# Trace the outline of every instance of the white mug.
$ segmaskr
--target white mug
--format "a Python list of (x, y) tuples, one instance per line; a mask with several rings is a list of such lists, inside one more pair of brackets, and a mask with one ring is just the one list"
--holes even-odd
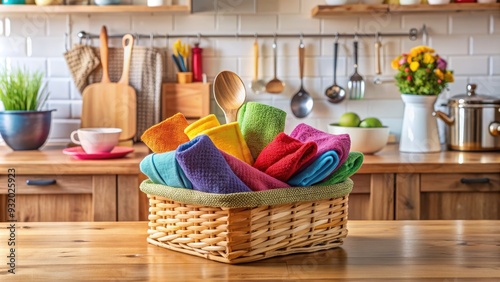
[(72, 132), (70, 136), (72, 142), (76, 144), (81, 145), (84, 151), (88, 154), (99, 153), (103, 153), (112, 151), (114, 147), (118, 144), (120, 133), (123, 131), (119, 128), (82, 128)]

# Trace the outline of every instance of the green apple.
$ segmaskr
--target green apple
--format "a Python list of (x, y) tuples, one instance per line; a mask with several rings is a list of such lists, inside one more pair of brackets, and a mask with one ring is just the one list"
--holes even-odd
[(366, 118), (360, 122), (359, 127), (366, 128), (372, 128), (383, 127), (382, 122), (377, 118), (373, 117), (370, 117)]
[(359, 115), (353, 112), (349, 112), (345, 113), (341, 116), (338, 124), (341, 126), (346, 127), (358, 127), (361, 121)]

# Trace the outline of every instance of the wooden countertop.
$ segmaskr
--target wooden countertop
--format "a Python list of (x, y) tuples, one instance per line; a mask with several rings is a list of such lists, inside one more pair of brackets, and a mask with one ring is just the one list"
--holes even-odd
[(147, 222), (39, 223), (16, 223), (15, 247), (16, 263), (15, 274), (9, 274), (6, 255), (8, 257), (7, 239), (10, 235), (9, 223), (1, 223), (0, 238), (2, 238), (0, 276), (8, 281), (31, 281), (35, 278), (39, 281), (79, 281), (84, 280), (113, 281), (240, 281), (245, 280), (302, 281), (314, 279), (329, 281), (336, 279), (356, 280), (371, 279), (400, 281), (404, 279), (420, 280), (453, 281), (464, 279), (475, 282), (478, 277), (496, 282), (500, 277), (500, 221), (349, 221), (347, 226), (349, 233), (342, 247), (313, 253), (289, 255), (241, 265), (228, 265), (164, 249), (147, 243)]
[[(444, 150), (436, 153), (400, 153), (397, 145), (391, 144), (378, 153), (371, 155), (365, 155), (364, 162), (358, 173), (459, 173), (463, 172), (474, 173), (484, 173), (491, 172), (496, 173), (500, 171), (500, 152), (461, 152)], [(6, 147), (0, 147), (0, 174), (6, 174), (7, 168), (15, 167), (19, 174), (52, 174), (56, 171), (63, 173), (86, 174), (132, 174), (139, 173), (139, 163), (149, 152), (145, 144), (139, 143), (134, 146), (135, 151), (124, 158), (109, 160), (76, 160), (62, 153), (63, 147), (47, 147), (39, 151), (13, 151)]]
[(40, 150), (22, 151), (13, 151), (9, 148), (4, 146), (0, 148), (0, 175), (7, 174), (7, 168), (15, 168), (17, 174), (36, 174), (34, 175), (63, 173), (66, 174), (136, 174), (140, 173), (139, 164), (142, 159), (149, 153), (148, 149), (144, 144), (141, 143), (134, 145), (135, 151), (122, 158), (105, 160), (79, 160), (63, 153), (64, 146), (46, 146)]
[(433, 153), (403, 153), (399, 151), (397, 144), (390, 144), (381, 151), (372, 155), (365, 155), (363, 164), (357, 173), (467, 173), (483, 173), (492, 172), (496, 173), (500, 172), (500, 152), (463, 152), (443, 150), (444, 151)]

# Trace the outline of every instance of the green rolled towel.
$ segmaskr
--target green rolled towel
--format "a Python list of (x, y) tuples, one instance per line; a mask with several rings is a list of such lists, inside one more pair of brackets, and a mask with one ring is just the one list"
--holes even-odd
[(247, 144), (254, 159), (255, 160), (266, 145), (267, 146), (280, 133), (284, 131), (285, 126), (286, 114), (283, 110), (267, 105), (256, 102), (246, 102), (240, 109), (238, 113), (238, 120), (242, 134)]
[(362, 164), (364, 159), (364, 155), (359, 152), (350, 152), (346, 161), (332, 174), (324, 181), (317, 184), (314, 186), (320, 186), (331, 185), (343, 182), (344, 181), (358, 171)]

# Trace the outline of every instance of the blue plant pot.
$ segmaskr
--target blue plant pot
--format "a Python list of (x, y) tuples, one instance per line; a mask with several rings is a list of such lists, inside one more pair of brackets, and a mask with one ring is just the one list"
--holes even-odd
[(14, 150), (37, 150), (45, 143), (49, 135), (53, 110), (47, 110), (43, 111), (6, 111), (0, 112), (0, 134), (7, 145)]
[(25, 4), (25, 0), (3, 0), (2, 3), (2, 4), (7, 5), (21, 5)]

